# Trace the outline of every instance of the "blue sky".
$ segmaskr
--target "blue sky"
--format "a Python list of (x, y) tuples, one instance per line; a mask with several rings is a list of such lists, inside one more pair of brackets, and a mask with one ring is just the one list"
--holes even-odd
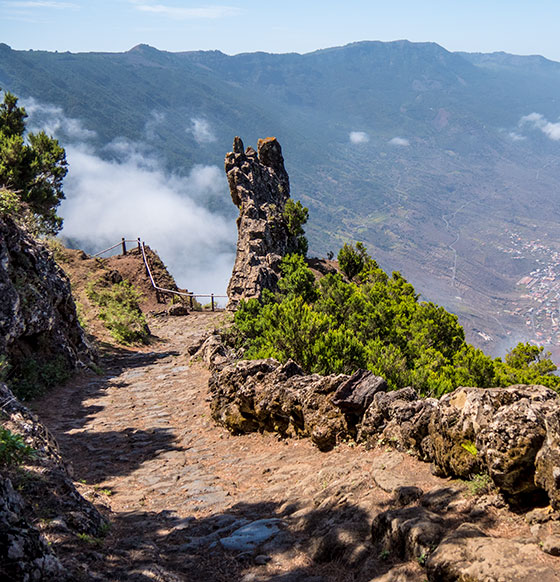
[(434, 41), (448, 49), (476, 52), (504, 51), (519, 54), (539, 54), (560, 62), (560, 43), (557, 38), (560, 19), (560, 2), (556, 0), (391, 0), (358, 0), (332, 1), (284, 0), (280, 2), (264, 2), (256, 0), (219, 0), (217, 4), (204, 0), (0, 0), (0, 40), (16, 49), (38, 49), (79, 52), (88, 51), (122, 52), (141, 42), (169, 51), (218, 49), (229, 54), (252, 51), (282, 52), (305, 52), (361, 40), (389, 40)]

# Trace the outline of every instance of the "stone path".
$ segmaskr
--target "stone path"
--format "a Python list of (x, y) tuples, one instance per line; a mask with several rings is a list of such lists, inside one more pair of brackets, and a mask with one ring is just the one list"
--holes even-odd
[(327, 453), (321, 453), (306, 440), (280, 440), (274, 435), (248, 435), (233, 437), (211, 421), (208, 403), (207, 384), (209, 373), (200, 363), (189, 364), (187, 349), (219, 323), (220, 314), (193, 313), (183, 318), (154, 318), (149, 325), (159, 341), (145, 349), (112, 351), (103, 360), (104, 375), (87, 377), (59, 389), (36, 405), (42, 419), (57, 438), (65, 459), (71, 460), (74, 476), (83, 494), (106, 507), (113, 525), (107, 537), (99, 543), (84, 543), (84, 580), (185, 581), (301, 582), (381, 580), (384, 573), (397, 569), (403, 580), (425, 580), (425, 573), (416, 561), (399, 564), (397, 559), (377, 554), (371, 542), (370, 526), (374, 515), (388, 508), (392, 499), (390, 483), (420, 486), (424, 491), (445, 489), (449, 484), (430, 475), (428, 466), (399, 453), (382, 450), (376, 453), (348, 444)]

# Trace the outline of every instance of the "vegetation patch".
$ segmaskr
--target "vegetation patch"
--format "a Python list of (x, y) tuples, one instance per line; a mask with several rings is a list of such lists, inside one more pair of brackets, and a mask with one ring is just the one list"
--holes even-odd
[(128, 281), (124, 280), (115, 284), (111, 284), (104, 277), (90, 282), (87, 286), (86, 291), (88, 297), (99, 309), (99, 316), (115, 340), (119, 343), (127, 345), (138, 343), (146, 343), (150, 335), (146, 320), (138, 304), (141, 295)]
[(0, 466), (8, 467), (11, 466), (17, 466), (32, 458), (35, 452), (33, 448), (25, 444), (21, 435), (12, 432), (4, 427), (0, 427)]
[[(338, 256), (341, 273), (329, 274), (316, 281), (302, 255), (289, 255), (282, 261), (278, 293), (264, 292), (260, 298), (242, 302), (236, 314), (230, 337), (235, 346), (243, 350), (246, 358), (253, 359), (272, 357), (282, 362), (293, 359), (308, 373), (351, 373), (360, 368), (368, 369), (386, 379), (390, 389), (412, 386), (424, 395), (440, 396), (460, 386), (490, 387), (517, 384), (540, 384), (557, 389), (560, 385), (560, 378), (552, 374), (557, 368), (542, 348), (528, 344), (520, 344), (511, 350), (503, 362), (500, 358), (493, 359), (466, 342), (464, 332), (456, 316), (434, 303), (421, 301), (414, 289), (397, 271), (388, 276), (368, 254), (364, 245), (344, 245)], [(472, 447), (464, 448), (473, 455)]]

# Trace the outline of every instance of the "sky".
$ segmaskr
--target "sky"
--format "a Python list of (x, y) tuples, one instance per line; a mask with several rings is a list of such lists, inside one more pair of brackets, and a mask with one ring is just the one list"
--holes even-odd
[(560, 44), (557, 39), (560, 19), (560, 2), (556, 0), (358, 0), (335, 1), (285, 0), (279, 2), (257, 2), (253, 0), (220, 0), (216, 3), (204, 0), (0, 0), (0, 40), (15, 49), (84, 52), (90, 51), (123, 52), (142, 42), (167, 51), (220, 50), (228, 54), (257, 51), (302, 53), (363, 40), (387, 41), (405, 39), (416, 42), (433, 41), (452, 51), (485, 52), (502, 51), (518, 54), (538, 54), (560, 62)]

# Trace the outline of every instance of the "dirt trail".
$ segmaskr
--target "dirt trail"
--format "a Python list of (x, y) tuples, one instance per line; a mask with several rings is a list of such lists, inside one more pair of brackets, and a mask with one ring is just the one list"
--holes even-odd
[[(149, 326), (160, 341), (146, 349), (114, 351), (103, 360), (104, 375), (84, 377), (56, 391), (34, 406), (59, 443), (64, 457), (72, 462), (76, 482), (84, 495), (106, 506), (113, 526), (103, 542), (83, 541), (84, 580), (187, 581), (318, 581), (372, 580), (396, 565), (406, 570), (406, 580), (425, 580), (425, 573), (415, 561), (399, 566), (388, 555), (379, 555), (371, 544), (370, 524), (374, 515), (388, 508), (393, 486), (404, 483), (442, 492), (450, 484), (429, 474), (428, 466), (400, 453), (343, 445), (328, 453), (321, 453), (306, 440), (281, 441), (273, 435), (249, 435), (233, 437), (210, 419), (207, 389), (209, 373), (201, 364), (188, 364), (187, 348), (217, 324), (220, 314), (192, 313), (188, 317), (152, 319)], [(253, 552), (225, 549), (219, 541), (246, 524), (261, 519), (280, 519), (266, 524), (281, 532)], [(343, 564), (334, 554), (341, 545), (352, 546), (355, 557)], [(337, 542), (333, 544), (331, 533), (336, 530)]]

